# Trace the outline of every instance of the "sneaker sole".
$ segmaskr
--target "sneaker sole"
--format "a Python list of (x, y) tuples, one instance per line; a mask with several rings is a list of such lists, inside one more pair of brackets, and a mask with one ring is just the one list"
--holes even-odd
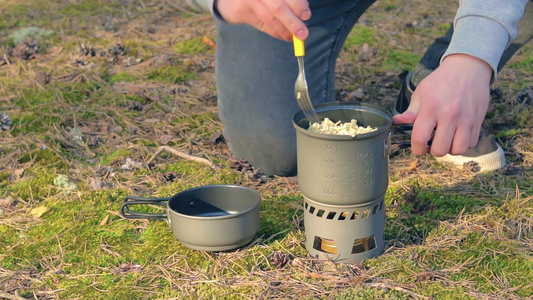
[(497, 170), (502, 168), (506, 165), (506, 161), (504, 152), (500, 145), (498, 145), (498, 149), (496, 151), (475, 157), (470, 157), (459, 155), (453, 155), (447, 154), (441, 157), (434, 158), (439, 162), (445, 162), (450, 163), (458, 167), (463, 167), (464, 163), (470, 162), (472, 161), (477, 163), (480, 169), (479, 173), (486, 172)]

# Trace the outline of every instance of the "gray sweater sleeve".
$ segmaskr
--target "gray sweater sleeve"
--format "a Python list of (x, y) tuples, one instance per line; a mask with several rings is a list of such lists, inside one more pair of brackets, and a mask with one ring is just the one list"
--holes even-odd
[(471, 55), (481, 59), (488, 63), (493, 68), (493, 82), (497, 77), (497, 67), (504, 51), (507, 48), (511, 41), (515, 39), (518, 33), (517, 25), (524, 13), (526, 5), (529, 0), (460, 0), (459, 8), (454, 20), (454, 33), (449, 46), (442, 58), (441, 62), (446, 56), (459, 53)]
[(214, 13), (214, 0), (186, 0), (187, 3), (192, 7), (200, 11), (209, 12), (212, 14)]

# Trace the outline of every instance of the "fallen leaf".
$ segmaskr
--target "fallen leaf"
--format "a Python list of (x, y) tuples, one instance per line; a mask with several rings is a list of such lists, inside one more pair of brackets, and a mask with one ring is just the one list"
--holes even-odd
[(164, 134), (160, 136), (159, 139), (162, 145), (167, 145), (173, 138), (174, 140), (174, 136), (170, 135), (169, 135)]
[(17, 169), (16, 168), (13, 172), (13, 176), (14, 175), (16, 180), (20, 179), (20, 178), (23, 173), (25, 169), (21, 168)]
[(37, 217), (41, 217), (43, 214), (47, 212), (48, 208), (44, 206), (39, 206), (41, 207), (37, 207), (31, 210), (30, 214)]
[(365, 279), (361, 276), (356, 276), (358, 277), (354, 277), (352, 280), (354, 284), (361, 284), (364, 280)]
[(417, 168), (419, 163), (418, 160), (414, 160), (416, 161), (413, 161), (410, 165), (408, 169), (408, 171), (411, 171)]
[(306, 275), (309, 277), (316, 279), (331, 280), (338, 279), (338, 277), (336, 276), (326, 274), (322, 274), (311, 272), (307, 273)]
[(100, 226), (104, 226), (106, 225), (109, 218), (109, 215), (106, 215), (102, 221), (100, 222)]
[(216, 48), (216, 46), (215, 42), (214, 42), (209, 38), (205, 36), (203, 36), (202, 40), (202, 44), (203, 43), (209, 46), (214, 49)]
[(57, 55), (61, 53), (63, 51), (63, 47), (59, 46), (55, 46), (51, 48), (50, 53), (52, 55)]

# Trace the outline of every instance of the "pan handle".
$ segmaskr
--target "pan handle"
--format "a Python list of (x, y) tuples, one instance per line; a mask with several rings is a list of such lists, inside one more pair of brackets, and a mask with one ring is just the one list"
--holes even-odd
[[(403, 141), (405, 142), (392, 142), (390, 143), (390, 147), (389, 154), (391, 154), (401, 149), (410, 148), (411, 146), (411, 142), (407, 142)], [(395, 133), (402, 132), (411, 131), (413, 128), (413, 124), (409, 123), (410, 124), (394, 125), (393, 124), (391, 131), (388, 136), (390, 136)], [(428, 146), (432, 146), (432, 137), (428, 142)]]
[[(170, 199), (169, 197), (163, 198), (146, 198), (140, 197), (126, 196), (124, 201), (121, 206), (120, 211), (122, 216), (127, 219), (156, 219), (167, 220), (166, 214), (162, 213), (146, 213), (130, 210), (130, 205), (138, 205), (145, 204), (158, 205), (162, 206), (167, 207), (167, 203)], [(132, 201), (126, 201), (130, 199)]]
[(391, 130), (391, 134), (397, 133), (398, 132), (402, 132), (409, 131), (413, 129), (413, 124), (411, 123), (408, 124), (394, 125), (393, 125)]

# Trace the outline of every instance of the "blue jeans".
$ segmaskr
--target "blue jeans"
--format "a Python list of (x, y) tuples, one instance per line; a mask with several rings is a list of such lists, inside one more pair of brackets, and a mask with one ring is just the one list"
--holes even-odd
[[(231, 151), (235, 157), (244, 159), (267, 175), (291, 176), (296, 175), (296, 135), (292, 123), (292, 117), (299, 110), (294, 94), (294, 85), (298, 69), (292, 43), (275, 39), (247, 25), (230, 25), (217, 19), (216, 24), (218, 28), (216, 62), (216, 74), (219, 114), (224, 127), (224, 135)], [(306, 42), (305, 64), (310, 96), (314, 104), (335, 101), (335, 63), (346, 38), (354, 25), (374, 0), (309, 0), (313, 16), (307, 23), (310, 35)], [(433, 62), (445, 52), (449, 39), (436, 39), (439, 46), (430, 48), (417, 68), (432, 71), (436, 66)], [(420, 71), (418, 73), (427, 76), (428, 72)], [(529, 34), (533, 31), (530, 25)], [(424, 64), (424, 59), (430, 62)]]

